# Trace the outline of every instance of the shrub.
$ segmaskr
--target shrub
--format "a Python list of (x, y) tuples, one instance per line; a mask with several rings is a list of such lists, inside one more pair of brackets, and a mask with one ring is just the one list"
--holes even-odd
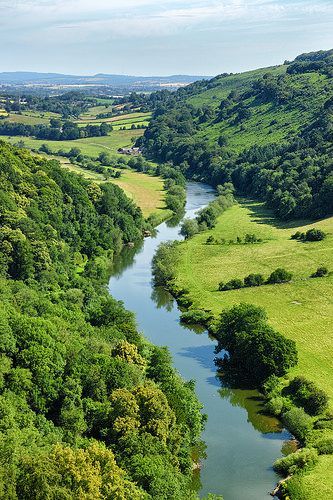
[(262, 241), (260, 237), (259, 239), (256, 235), (252, 234), (246, 234), (244, 239), (244, 243), (247, 244), (251, 244), (256, 243)]
[(317, 440), (314, 444), (314, 446), (317, 450), (319, 454), (333, 454), (333, 437), (324, 437), (322, 438)]
[(323, 412), (327, 409), (328, 405), (328, 397), (324, 391), (320, 389), (312, 382), (303, 377), (296, 377), (290, 382), (289, 386), (285, 390), (292, 398), (295, 403), (299, 406), (303, 407), (306, 412), (311, 415), (317, 415)]
[(312, 278), (321, 277), (323, 277), (327, 275), (328, 274), (328, 270), (327, 267), (323, 266), (317, 268), (316, 272), (311, 275)]
[(183, 323), (192, 324), (202, 324), (206, 325), (208, 321), (212, 318), (211, 314), (205, 311), (201, 310), (191, 310), (181, 314), (181, 318), (180, 318)]
[(222, 281), (219, 285), (219, 291), (227, 291), (235, 289), (239, 289), (244, 287), (244, 283), (243, 280), (239, 279), (235, 278), (237, 279), (233, 279), (224, 284)]
[(281, 474), (287, 475), (292, 474), (301, 470), (307, 469), (313, 467), (317, 463), (318, 459), (318, 452), (313, 448), (304, 448), (296, 452), (288, 455), (275, 461), (274, 466), (275, 471)]
[(263, 285), (265, 281), (264, 277), (260, 274), (251, 274), (244, 278), (244, 286), (247, 287), (253, 287)]
[(313, 428), (313, 423), (311, 417), (301, 408), (294, 407), (289, 410), (283, 414), (283, 422), (290, 432), (298, 439), (303, 442), (308, 434)]
[(275, 397), (274, 397), (266, 402), (265, 404), (265, 408), (267, 412), (273, 415), (278, 416), (283, 412), (285, 400), (283, 397), (279, 396)]
[(211, 235), (207, 238), (206, 243), (207, 244), (214, 244), (216, 243), (216, 239)]
[(319, 241), (323, 240), (326, 236), (326, 233), (323, 231), (319, 229), (314, 228), (309, 230), (305, 233), (305, 241)]
[(198, 223), (195, 219), (185, 219), (182, 224), (180, 231), (180, 233), (185, 239), (189, 239), (190, 238), (199, 232), (199, 228)]
[(292, 273), (289, 272), (283, 268), (277, 268), (276, 270), (272, 272), (267, 281), (268, 284), (276, 284), (285, 283), (291, 281), (292, 277)]

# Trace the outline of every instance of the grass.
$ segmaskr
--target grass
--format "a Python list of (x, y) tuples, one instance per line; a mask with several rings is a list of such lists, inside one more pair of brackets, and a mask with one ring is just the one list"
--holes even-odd
[(20, 123), (28, 125), (34, 125), (41, 124), (48, 125), (51, 118), (60, 118), (59, 114), (48, 112), (43, 112), (25, 111), (20, 114), (18, 113), (10, 113), (8, 117), (4, 120), (7, 122), (16, 123)]
[(3, 139), (13, 144), (23, 140), (26, 148), (38, 150), (42, 144), (47, 144), (50, 148), (52, 152), (56, 152), (61, 149), (67, 152), (74, 147), (79, 148), (83, 154), (93, 157), (97, 157), (101, 151), (108, 151), (111, 153), (117, 153), (118, 148), (123, 147), (128, 147), (133, 145), (133, 138), (135, 139), (143, 135), (144, 130), (123, 130), (115, 131), (117, 130), (111, 132), (108, 136), (87, 138), (70, 141), (60, 141), (40, 140), (29, 137), (14, 137), (2, 136)]
[(331, 455), (324, 456), (322, 455), (314, 468), (303, 475), (299, 479), (302, 488), (300, 494), (297, 498), (297, 500), (328, 500), (332, 498), (333, 486), (333, 476), (332, 472), (333, 468), (333, 456)]
[[(301, 374), (314, 381), (333, 398), (333, 337), (332, 328), (333, 306), (333, 274), (323, 278), (309, 279), (310, 275), (321, 265), (325, 265), (333, 272), (332, 252), (333, 248), (333, 217), (314, 223), (307, 221), (288, 224), (279, 224), (272, 215), (260, 202), (242, 201), (222, 214), (215, 229), (198, 235), (180, 246), (181, 255), (177, 280), (179, 286), (187, 289), (195, 307), (211, 310), (216, 316), (224, 309), (240, 302), (254, 303), (265, 308), (271, 324), (284, 335), (296, 341), (299, 354), (299, 364), (290, 375)], [(261, 273), (267, 276), (278, 267), (283, 267), (294, 273), (293, 281), (288, 284), (264, 286), (224, 292), (217, 292), (218, 283), (233, 278), (242, 278), (251, 273)], [(247, 245), (206, 245), (205, 242), (210, 233), (217, 238), (234, 239), (247, 233), (252, 233), (263, 239), (262, 243)], [(290, 239), (290, 236), (298, 230), (304, 231), (312, 227), (319, 227), (329, 234), (323, 242), (303, 243)]]
[(158, 214), (167, 218), (169, 214), (165, 206), (165, 193), (163, 187), (163, 180), (158, 177), (149, 176), (142, 173), (135, 172), (130, 170), (122, 170), (121, 178), (112, 181), (124, 190), (142, 210), (144, 216), (147, 217), (153, 213)]

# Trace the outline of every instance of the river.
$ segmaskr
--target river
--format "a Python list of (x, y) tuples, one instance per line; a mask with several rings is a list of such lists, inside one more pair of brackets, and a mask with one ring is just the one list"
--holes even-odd
[[(183, 378), (196, 380), (196, 394), (204, 405), (204, 412), (209, 416), (202, 437), (207, 446), (207, 458), (203, 461), (200, 476), (201, 486), (200, 497), (210, 492), (223, 495), (224, 500), (260, 500), (269, 498), (267, 493), (272, 490), (278, 479), (272, 468), (272, 464), (276, 458), (280, 456), (283, 444), (290, 436), (280, 425), (276, 419), (260, 414), (261, 402), (257, 392), (240, 390), (232, 391), (222, 387), (216, 376), (214, 361), (214, 343), (205, 332), (197, 332), (179, 323), (180, 313), (175, 302), (168, 292), (152, 287), (151, 261), (157, 247), (162, 242), (183, 238), (179, 235), (179, 224), (172, 226), (167, 222), (159, 225), (156, 237), (147, 238), (137, 248), (126, 248), (114, 263), (113, 275), (110, 280), (109, 287), (110, 292), (115, 298), (124, 302), (125, 307), (135, 313), (139, 330), (152, 342), (157, 345), (166, 345), (172, 354), (174, 365)], [(196, 211), (209, 203), (215, 196), (211, 187), (200, 183), (188, 182), (187, 189), (186, 217), (192, 217)]]

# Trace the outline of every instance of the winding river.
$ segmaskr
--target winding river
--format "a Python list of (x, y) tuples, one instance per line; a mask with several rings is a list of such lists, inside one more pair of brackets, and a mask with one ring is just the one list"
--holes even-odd
[[(259, 500), (267, 498), (278, 479), (272, 468), (273, 461), (281, 455), (282, 444), (291, 436), (281, 428), (278, 421), (260, 413), (262, 403), (256, 392), (239, 390), (233, 391), (223, 388), (217, 378), (214, 363), (214, 343), (205, 332), (199, 332), (181, 325), (179, 321), (180, 313), (175, 302), (168, 292), (153, 287), (151, 279), (151, 260), (159, 243), (182, 238), (179, 234), (179, 224), (173, 225), (169, 222), (160, 224), (156, 237), (148, 238), (138, 247), (125, 249), (115, 262), (109, 288), (114, 297), (123, 301), (127, 309), (135, 312), (139, 328), (150, 341), (158, 345), (166, 345), (172, 354), (175, 367), (185, 379), (192, 379), (196, 381), (196, 391), (208, 417), (205, 430), (202, 437), (207, 446), (207, 458), (203, 461), (200, 476), (196, 478), (201, 484), (200, 495), (203, 496), (209, 492), (223, 495), (224, 500)], [(186, 217), (192, 217), (196, 211), (209, 203), (214, 197), (214, 192), (210, 186), (189, 181), (187, 189)]]

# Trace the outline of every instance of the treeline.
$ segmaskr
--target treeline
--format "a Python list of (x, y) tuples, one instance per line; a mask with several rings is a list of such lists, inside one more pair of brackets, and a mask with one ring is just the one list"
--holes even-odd
[(5, 110), (9, 113), (13, 111), (16, 112), (20, 112), (30, 110), (35, 111), (56, 113), (62, 116), (63, 119), (78, 118), (81, 114), (85, 112), (92, 106), (97, 105), (97, 99), (87, 96), (80, 92), (72, 91), (56, 96), (49, 96), (23, 95), (16, 97), (11, 95), (6, 97)]
[(119, 251), (124, 243), (140, 239), (145, 226), (141, 213), (117, 186), (110, 184), (98, 185), (60, 168), (57, 162), (34, 157), (26, 151), (0, 143), (1, 182), (0, 273), (1, 374), (0, 379), (0, 497), (9, 499), (26, 498), (163, 499), (197, 498), (191, 486), (192, 472), (191, 450), (197, 441), (202, 428), (202, 418), (192, 383), (184, 383), (174, 371), (167, 350), (151, 345), (137, 332), (133, 315), (109, 295), (104, 287), (113, 254)]
[(87, 125), (83, 127), (80, 127), (75, 123), (69, 121), (61, 122), (61, 120), (55, 119), (50, 119), (50, 126), (40, 124), (36, 125), (32, 125), (5, 121), (0, 122), (0, 135), (34, 137), (38, 139), (59, 141), (72, 140), (88, 137), (93, 137), (106, 136), (113, 129), (111, 125), (107, 123), (103, 123), (100, 125)]
[[(269, 73), (260, 79), (256, 79), (244, 90), (232, 90), (217, 108), (206, 105), (195, 107), (189, 104), (180, 93), (163, 107), (155, 110), (149, 127), (142, 138), (138, 138), (138, 145), (144, 149), (145, 154), (159, 161), (170, 161), (179, 166), (186, 177), (208, 182), (215, 186), (231, 181), (239, 194), (253, 196), (265, 201), (281, 219), (312, 217), (323, 217), (333, 213), (333, 171), (332, 148), (333, 133), (332, 128), (333, 98), (331, 88), (327, 82), (319, 100), (317, 89), (309, 80), (300, 80), (300, 75), (289, 75), (275, 76)], [(292, 109), (313, 114), (311, 118), (307, 118), (306, 123), (299, 132), (295, 132), (283, 141), (272, 140), (270, 144), (251, 147), (238, 152), (228, 146), (228, 139), (224, 134), (218, 137), (215, 144), (201, 138), (204, 133), (209, 133), (209, 128), (219, 123), (227, 127), (236, 125), (241, 127), (253, 118), (253, 103), (272, 103), (272, 127), (274, 127), (274, 110)], [(331, 55), (326, 54), (323, 60), (331, 59)]]

